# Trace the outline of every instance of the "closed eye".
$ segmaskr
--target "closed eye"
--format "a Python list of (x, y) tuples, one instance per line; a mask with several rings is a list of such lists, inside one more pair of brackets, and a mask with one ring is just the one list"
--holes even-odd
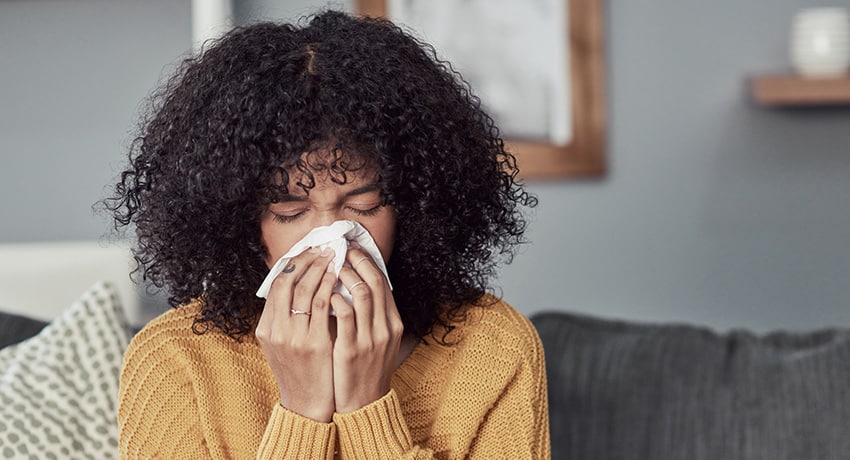
[(283, 223), (290, 223), (296, 220), (305, 214), (307, 210), (303, 210), (297, 213), (287, 215), (283, 214), (273, 213), (274, 219), (276, 222)]
[(384, 204), (379, 204), (369, 209), (361, 209), (349, 206), (348, 209), (358, 215), (367, 217), (376, 215), (380, 209)]

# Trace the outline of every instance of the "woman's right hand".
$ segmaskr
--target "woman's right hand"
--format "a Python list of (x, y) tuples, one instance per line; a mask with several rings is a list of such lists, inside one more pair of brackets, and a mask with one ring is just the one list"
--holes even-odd
[(281, 403), (287, 409), (320, 422), (330, 422), (335, 409), (333, 378), (333, 341), (329, 331), (330, 299), (336, 278), (332, 269), (333, 251), (329, 249), (319, 252), (315, 247), (292, 259), (273, 283), (256, 329), (256, 337), (279, 387)]

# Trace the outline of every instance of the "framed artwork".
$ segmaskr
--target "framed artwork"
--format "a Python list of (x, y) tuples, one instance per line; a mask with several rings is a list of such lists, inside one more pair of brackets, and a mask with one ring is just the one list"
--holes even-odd
[(602, 0), (355, 0), (355, 12), (362, 15), (389, 18), (434, 46), (440, 58), (449, 61), (469, 82), (487, 112), (494, 118), (506, 142), (508, 150), (516, 156), (521, 176), (527, 179), (590, 178), (603, 176), (606, 170), (605, 72), (604, 67)]

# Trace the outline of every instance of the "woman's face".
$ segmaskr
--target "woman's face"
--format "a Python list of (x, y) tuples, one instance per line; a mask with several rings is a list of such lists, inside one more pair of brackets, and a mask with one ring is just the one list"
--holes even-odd
[(394, 209), (390, 206), (382, 204), (381, 190), (376, 182), (377, 175), (373, 168), (347, 173), (348, 181), (344, 184), (336, 184), (327, 174), (320, 171), (314, 171), (315, 186), (307, 193), (296, 184), (301, 175), (295, 170), (290, 170), (290, 177), (287, 189), (289, 193), (281, 198), (278, 202), (269, 204), (260, 220), (262, 239), (268, 251), (265, 263), (270, 267), (296, 243), (315, 227), (325, 226), (339, 220), (349, 220), (358, 222), (371, 234), (386, 264), (391, 256), (395, 236), (396, 220)]

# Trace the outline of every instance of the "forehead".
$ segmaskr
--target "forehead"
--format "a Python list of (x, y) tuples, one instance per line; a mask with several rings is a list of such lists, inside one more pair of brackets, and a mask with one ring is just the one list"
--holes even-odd
[(309, 194), (311, 190), (324, 190), (330, 188), (355, 188), (378, 182), (380, 173), (378, 165), (370, 156), (351, 151), (345, 151), (341, 149), (318, 149), (303, 154), (295, 161), (279, 169), (273, 176), (271, 188), (276, 189), (274, 195), (296, 195)]
[(379, 176), (375, 169), (360, 169), (362, 170), (350, 171), (310, 170), (306, 172), (300, 171), (290, 172), (288, 183), (286, 188), (288, 194), (302, 194), (336, 189), (345, 190), (363, 187), (363, 186), (376, 184)]

